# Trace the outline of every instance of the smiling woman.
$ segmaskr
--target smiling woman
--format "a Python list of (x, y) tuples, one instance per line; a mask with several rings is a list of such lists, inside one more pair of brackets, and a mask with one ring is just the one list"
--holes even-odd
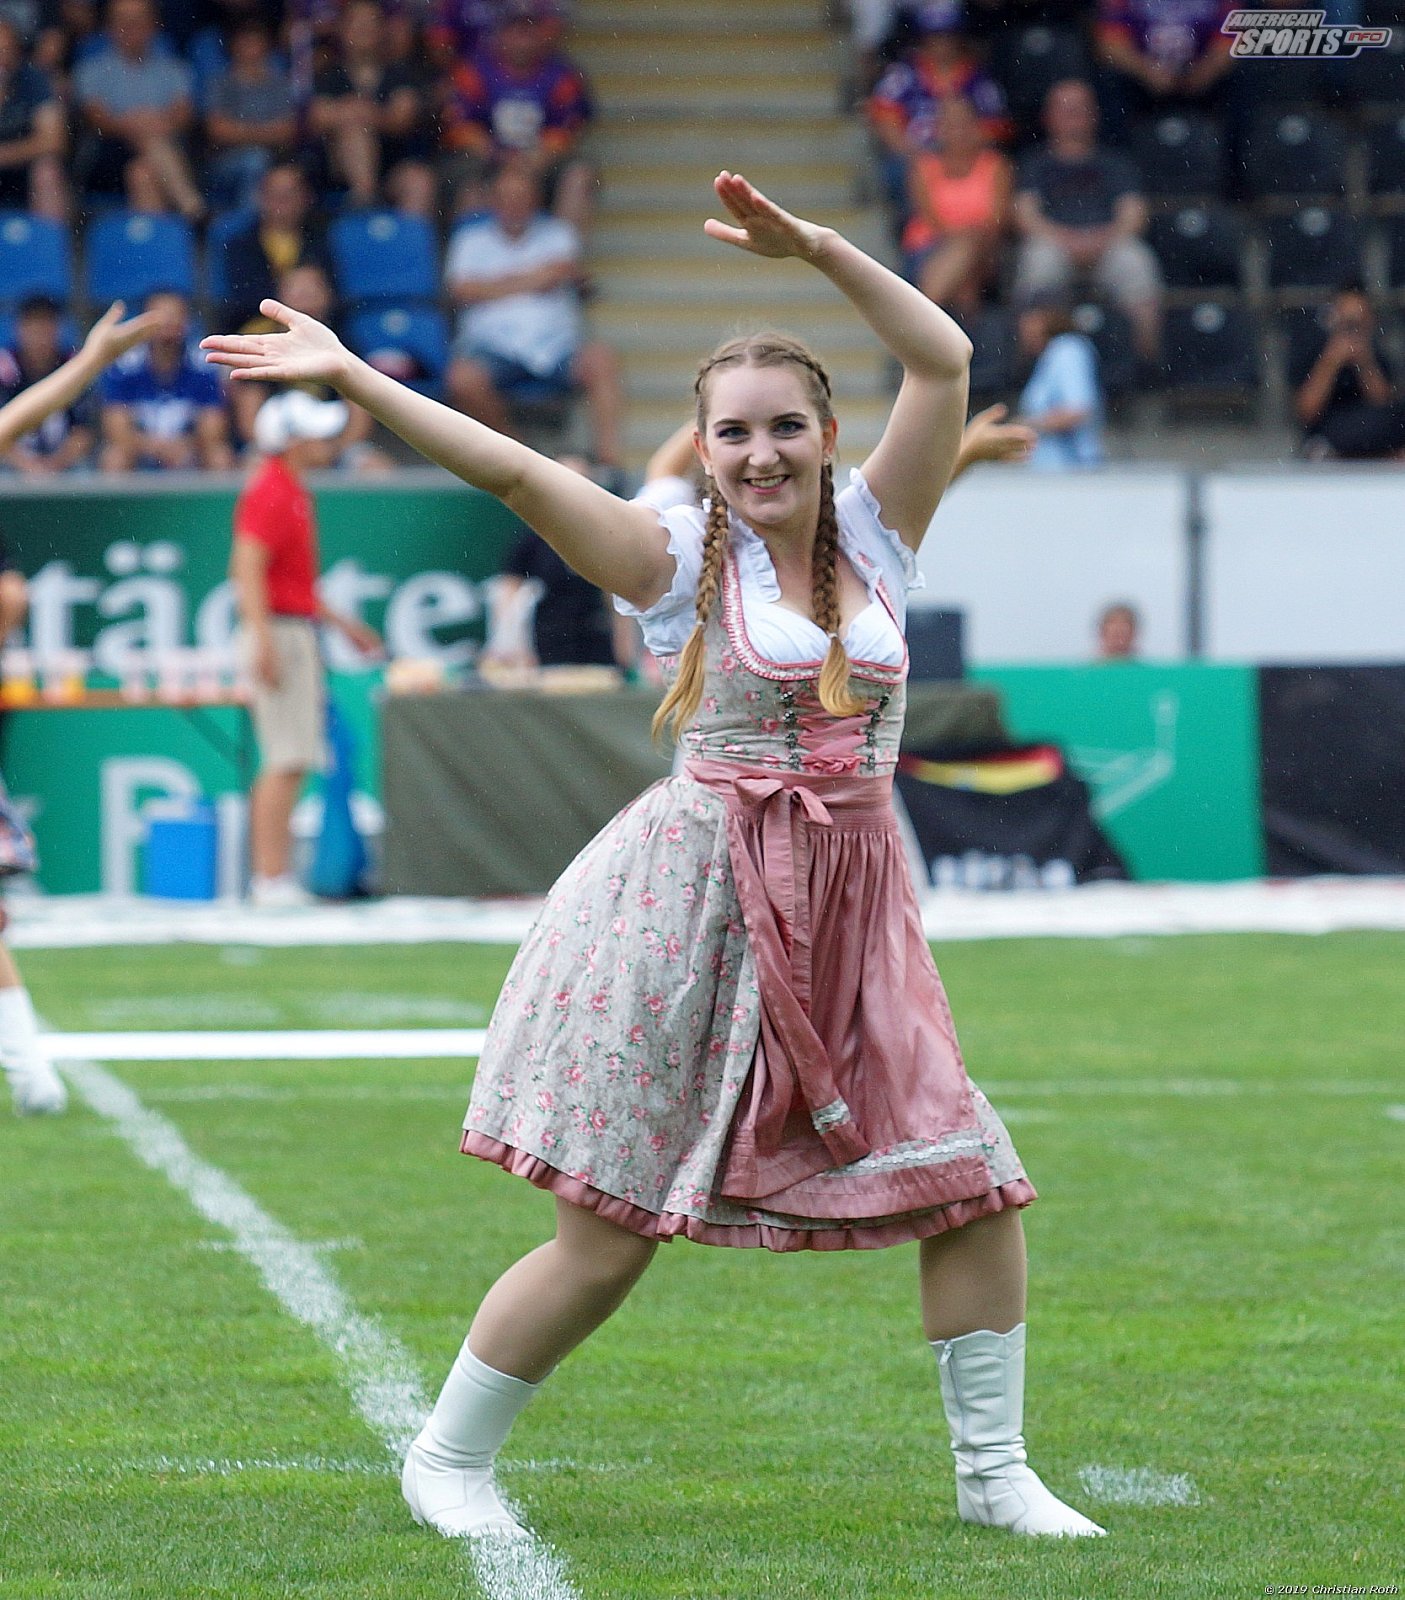
[(658, 716), (684, 746), (683, 770), (642, 794), (585, 849), (552, 890), (503, 987), (481, 1055), (461, 1146), (555, 1195), (557, 1235), (509, 1269), (487, 1293), (428, 1423), (408, 1451), (402, 1485), (413, 1515), (449, 1536), (522, 1531), (494, 1487), (493, 1460), (515, 1418), (553, 1368), (620, 1305), (664, 1239), (780, 1250), (871, 1248), (918, 1240), (922, 1320), (939, 1362), (963, 1519), (1037, 1535), (1103, 1532), (1054, 1497), (1026, 1464), (1021, 1430), (1026, 1266), (1019, 1210), (1036, 1197), (1002, 1122), (966, 1075), (941, 982), (924, 939), (890, 795), (904, 710), (906, 592), (917, 584), (914, 555), (959, 459), (971, 344), (944, 311), (831, 230), (791, 216), (738, 176), (722, 172), (714, 188), (731, 221), (707, 221), (709, 236), (758, 256), (802, 259), (835, 283), (903, 367), (904, 378), (879, 446), (838, 493), (832, 479), (838, 427), (823, 366), (800, 341), (769, 333), (727, 343), (703, 364), (696, 381), (696, 450), (709, 476), (706, 506), (662, 512), (619, 500), (577, 474), (372, 372), (314, 320), (265, 301), (284, 335), (206, 339), (211, 355), (241, 378), (329, 382), (441, 464), (508, 503), (578, 571), (636, 616), (670, 686)]

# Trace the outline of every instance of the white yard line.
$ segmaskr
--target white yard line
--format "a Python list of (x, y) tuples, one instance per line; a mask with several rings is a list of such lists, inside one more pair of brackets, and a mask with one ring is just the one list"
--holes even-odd
[[(1063, 891), (928, 892), (921, 908), (926, 936), (938, 941), (1041, 937), (1109, 938), (1191, 933), (1264, 932), (1318, 934), (1348, 929), (1405, 930), (1405, 877), (1326, 877), (1277, 881), (1255, 880), (1217, 884), (1095, 884)], [(399, 897), (347, 905), (321, 905), (285, 911), (257, 911), (237, 902), (184, 905), (167, 902), (97, 895), (12, 898), (9, 941), (18, 949), (192, 942), (224, 946), (275, 947), (451, 942), (516, 945), (540, 911), (540, 899), (485, 901)]]
[(1140, 1506), (1168, 1506), (1196, 1507), (1201, 1503), (1201, 1494), (1189, 1475), (1163, 1473), (1150, 1468), (1123, 1468), (1089, 1464), (1079, 1469), (1078, 1477), (1085, 1493), (1094, 1499), (1109, 1504)]
[[(129, 1087), (94, 1061), (69, 1059), (65, 1074), (88, 1105), (112, 1126), (144, 1164), (167, 1179), (207, 1221), (227, 1233), (287, 1313), (310, 1330), (334, 1353), (355, 1407), (395, 1460), (400, 1460), (430, 1407), (420, 1376), (406, 1348), (375, 1320), (356, 1311), (315, 1248), (298, 1239), (264, 1210), (224, 1172), (199, 1158), (168, 1119), (144, 1105)], [(557, 1553), (536, 1537), (514, 1541), (486, 1540), (466, 1541), (474, 1573), (488, 1600), (580, 1600)]]
[(455, 1059), (477, 1057), (487, 1036), (484, 1029), (401, 1029), (258, 1030), (254, 1031), (179, 1030), (54, 1033), (44, 1036), (44, 1047), (54, 1061), (239, 1061)]

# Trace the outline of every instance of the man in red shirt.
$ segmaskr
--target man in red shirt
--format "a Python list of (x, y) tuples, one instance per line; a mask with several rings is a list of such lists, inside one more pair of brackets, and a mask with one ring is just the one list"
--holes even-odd
[(332, 612), (317, 596), (318, 556), (314, 505), (301, 473), (330, 463), (349, 420), (348, 406), (293, 390), (271, 398), (255, 419), (255, 442), (263, 456), (236, 503), (230, 573), (236, 594), (253, 694), (252, 709), (261, 767), (250, 796), (251, 900), (265, 906), (297, 905), (309, 898), (291, 873), (291, 816), (307, 775), (324, 767), (325, 686), (316, 633), (319, 622), (334, 626), (362, 653), (378, 653), (382, 641), (364, 622)]

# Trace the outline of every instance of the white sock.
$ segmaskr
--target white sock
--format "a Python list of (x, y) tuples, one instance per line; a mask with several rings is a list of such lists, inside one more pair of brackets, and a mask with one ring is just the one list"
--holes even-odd
[(542, 1386), (492, 1369), (473, 1355), (466, 1339), (430, 1416), (418, 1438), (418, 1447), (435, 1465), (461, 1469), (488, 1470), (517, 1417)]
[(0, 1064), (9, 1078), (21, 1109), (62, 1110), (66, 1100), (66, 1091), (40, 1043), (37, 1021), (27, 989), (20, 985), (0, 988)]

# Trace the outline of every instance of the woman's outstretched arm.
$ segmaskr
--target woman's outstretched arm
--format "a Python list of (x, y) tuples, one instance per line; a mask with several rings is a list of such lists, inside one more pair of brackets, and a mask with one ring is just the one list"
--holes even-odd
[(0, 411), (0, 451), (8, 450), (16, 441), (39, 426), (48, 416), (71, 405), (117, 358), (148, 336), (157, 319), (149, 313), (122, 322), (124, 307), (121, 301), (115, 302), (90, 331), (80, 349), (68, 361), (14, 397)]
[(790, 216), (739, 175), (723, 172), (715, 181), (716, 192), (736, 225), (709, 219), (704, 227), (710, 236), (766, 257), (797, 257), (818, 269), (845, 295), (904, 369), (903, 382), (880, 441), (864, 465), (864, 474), (881, 507), (883, 518), (913, 550), (920, 544), (956, 461), (966, 410), (971, 342), (954, 321), (921, 293), (834, 231)]
[(474, 486), (495, 495), (540, 534), (578, 573), (603, 589), (642, 606), (653, 602), (669, 589), (675, 564), (656, 513), (624, 501), (581, 475), (378, 372), (347, 350), (328, 327), (273, 300), (264, 300), (259, 310), (286, 328), (282, 334), (211, 336), (201, 342), (211, 361), (232, 369), (233, 378), (278, 382), (315, 380), (329, 383), (427, 457)]

